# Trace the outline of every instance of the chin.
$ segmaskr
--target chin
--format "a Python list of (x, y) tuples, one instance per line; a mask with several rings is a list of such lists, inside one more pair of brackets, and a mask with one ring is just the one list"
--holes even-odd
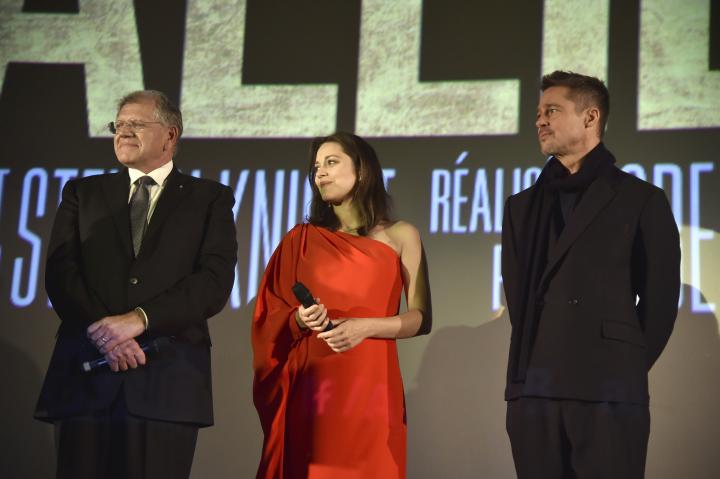
[(118, 156), (118, 161), (125, 166), (129, 167), (133, 167), (133, 166), (136, 162), (134, 158), (132, 158), (122, 157)]
[(327, 203), (333, 205), (338, 205), (340, 202), (341, 201), (334, 197), (322, 197), (322, 200)]
[(543, 155), (547, 157), (548, 156), (554, 156), (556, 153), (555, 149), (550, 146), (552, 145), (548, 145), (540, 144), (540, 150)]
[(344, 203), (348, 198), (347, 196), (343, 197), (339, 197), (334, 195), (333, 196), (329, 196), (323, 197), (323, 201), (329, 204), (334, 206), (338, 206)]

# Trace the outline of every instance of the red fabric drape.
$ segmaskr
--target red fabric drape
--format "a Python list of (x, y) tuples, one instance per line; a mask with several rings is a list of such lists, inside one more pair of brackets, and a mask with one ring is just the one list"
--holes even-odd
[(402, 288), (402, 280), (399, 256), (388, 245), (372, 239), (331, 231), (310, 225), (299, 225), (286, 235), (269, 262), (258, 293), (252, 328), (254, 379), (254, 400), (264, 433), (264, 444), (257, 478), (382, 478), (405, 477), (406, 428), (403, 390), (395, 340), (367, 339), (351, 350), (343, 353), (335, 353), (314, 333), (299, 329), (293, 317), (298, 304), (290, 288), (297, 280), (302, 282), (327, 306), (330, 318), (383, 317), (397, 315)]

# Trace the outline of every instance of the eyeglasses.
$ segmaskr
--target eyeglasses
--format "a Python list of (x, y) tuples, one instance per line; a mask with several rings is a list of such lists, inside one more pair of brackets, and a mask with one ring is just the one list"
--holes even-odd
[(150, 122), (134, 120), (128, 121), (121, 121), (109, 122), (107, 126), (108, 130), (113, 134), (117, 134), (121, 129), (126, 129), (135, 132), (141, 131), (147, 128), (151, 124), (162, 124), (162, 122)]

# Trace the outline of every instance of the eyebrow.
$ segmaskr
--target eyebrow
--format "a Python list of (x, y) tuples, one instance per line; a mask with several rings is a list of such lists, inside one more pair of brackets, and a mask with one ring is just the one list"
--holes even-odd
[[(326, 155), (323, 159), (325, 160), (333, 158), (337, 159), (341, 158), (338, 155), (334, 154), (328, 154), (330, 155)], [(317, 163), (317, 160), (316, 161)]]
[(562, 108), (562, 106), (558, 104), (552, 103), (548, 103), (550, 104), (543, 104), (539, 106), (538, 107), (536, 110), (538, 112), (545, 109), (552, 107), (558, 108)]
[(151, 123), (158, 122), (155, 120), (146, 120), (138, 118), (131, 117), (129, 118), (119, 118), (117, 116), (115, 121), (136, 122)]

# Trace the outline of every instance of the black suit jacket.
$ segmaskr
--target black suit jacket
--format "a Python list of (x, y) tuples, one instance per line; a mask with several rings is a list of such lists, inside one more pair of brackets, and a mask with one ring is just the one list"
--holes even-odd
[[(66, 184), (55, 220), (48, 251), (46, 270), (46, 291), (61, 322), (54, 350), (36, 410), (36, 418), (49, 421), (68, 416), (91, 413), (110, 407), (122, 385), (129, 413), (154, 419), (208, 425), (213, 423), (210, 360), (210, 341), (207, 319), (220, 311), (226, 302), (233, 284), (237, 245), (232, 207), (234, 202), (231, 189), (216, 182), (190, 177), (174, 169), (169, 176), (154, 211), (137, 258), (133, 256), (128, 207), (129, 179), (127, 171), (73, 180)], [(158, 337), (173, 337), (171, 344), (148, 358), (147, 365), (115, 374), (107, 368), (88, 373), (81, 372), (81, 362), (99, 357), (99, 353), (86, 337), (86, 327), (105, 316), (126, 313), (139, 305), (149, 316), (149, 329), (136, 339), (140, 344)]]
[[(614, 401), (646, 404), (648, 400), (647, 373), (667, 343), (676, 318), (680, 285), (680, 251), (678, 230), (668, 202), (662, 190), (614, 167), (591, 183), (561, 233), (551, 245), (547, 262), (537, 294), (540, 318), (525, 379), (523, 383), (511, 383), (510, 375), (514, 364), (509, 364), (506, 399), (531, 396), (599, 401)], [(519, 246), (527, 236), (522, 219), (530, 205), (532, 187), (509, 198), (506, 203), (502, 236), (503, 280), (512, 328), (520, 327), (519, 285), (521, 272), (518, 268)], [(518, 345), (511, 342), (510, 363)]]

